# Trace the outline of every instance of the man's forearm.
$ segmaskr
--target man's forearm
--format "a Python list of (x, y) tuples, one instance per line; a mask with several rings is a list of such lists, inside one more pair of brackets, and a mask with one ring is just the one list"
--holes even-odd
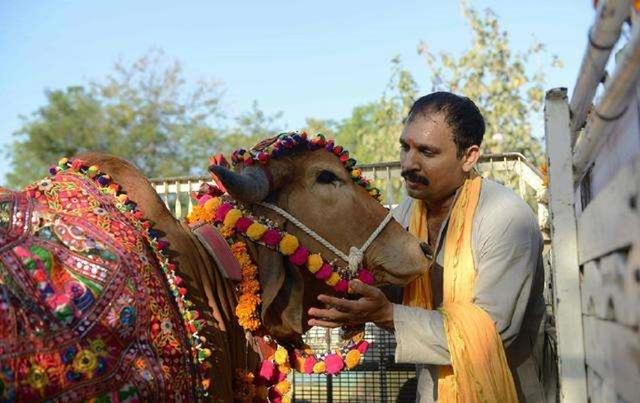
[(407, 363), (441, 365), (450, 365), (450, 357), (442, 316), (438, 311), (393, 304), (393, 322), (397, 344), (395, 355), (396, 363)]

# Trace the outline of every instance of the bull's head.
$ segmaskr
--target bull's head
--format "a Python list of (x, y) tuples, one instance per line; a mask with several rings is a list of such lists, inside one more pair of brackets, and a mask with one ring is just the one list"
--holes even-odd
[[(266, 199), (288, 212), (340, 250), (347, 253), (352, 246), (361, 247), (386, 216), (388, 212), (368, 191), (354, 182), (349, 171), (334, 154), (319, 149), (314, 151), (301, 151), (270, 160), (267, 164), (237, 165), (237, 172), (215, 165), (209, 168), (224, 185), (231, 196), (242, 202), (258, 216), (267, 217), (280, 224), (281, 228), (294, 235), (313, 252), (320, 253), (329, 261), (336, 260), (337, 264), (343, 266), (347, 264), (320, 243), (295, 226), (268, 210), (255, 204)], [(309, 307), (319, 304), (316, 298), (319, 293), (331, 294), (335, 292), (332, 288), (314, 278), (313, 274), (294, 266), (276, 252), (265, 248), (258, 248), (256, 257), (259, 268), (260, 281), (263, 288), (262, 317), (263, 323), (272, 335), (281, 340), (291, 339), (307, 331), (307, 311)], [(387, 283), (404, 285), (425, 270), (428, 264), (417, 240), (392, 219), (375, 239), (364, 255), (364, 264), (374, 275), (378, 285)]]

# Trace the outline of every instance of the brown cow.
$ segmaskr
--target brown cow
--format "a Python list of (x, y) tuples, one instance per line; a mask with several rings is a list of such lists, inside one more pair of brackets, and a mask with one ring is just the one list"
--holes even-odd
[[(216, 167), (216, 172), (231, 194), (251, 208), (255, 215), (269, 218), (294, 235), (312, 251), (321, 253), (329, 260), (337, 257), (315, 240), (271, 211), (251, 203), (268, 197), (275, 204), (286, 210), (342, 251), (348, 251), (351, 246), (361, 246), (387, 214), (386, 210), (361, 187), (353, 183), (340, 161), (330, 153), (318, 150), (298, 154), (269, 162), (272, 178), (267, 178), (265, 171), (254, 166), (245, 168), (239, 174)], [(202, 332), (213, 348), (211, 374), (211, 400), (232, 401), (232, 381), (235, 368), (253, 367), (258, 362), (257, 354), (247, 347), (243, 330), (237, 325), (234, 314), (236, 298), (234, 284), (224, 278), (216, 267), (214, 261), (184, 223), (175, 219), (165, 206), (147, 179), (131, 164), (117, 157), (96, 153), (88, 153), (79, 157), (90, 165), (96, 165), (122, 186), (131, 200), (135, 200), (146, 218), (154, 222), (155, 227), (170, 244), (170, 254), (185, 282), (189, 297), (198, 307), (209, 324)], [(332, 289), (306, 271), (290, 263), (277, 252), (250, 244), (250, 251), (259, 268), (259, 276), (263, 292), (261, 318), (266, 329), (279, 340), (284, 342), (297, 338), (308, 329), (306, 312), (310, 306), (318, 305), (316, 298), (319, 293), (333, 293)], [(415, 239), (392, 220), (366, 251), (364, 259), (379, 283), (405, 284), (426, 268), (428, 263)], [(2, 335), (0, 332), (0, 369), (10, 361), (2, 350)], [(7, 245), (0, 245), (1, 250)]]

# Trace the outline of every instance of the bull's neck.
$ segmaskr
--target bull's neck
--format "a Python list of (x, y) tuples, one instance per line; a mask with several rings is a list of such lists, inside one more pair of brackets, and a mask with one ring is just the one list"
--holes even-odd
[[(192, 301), (206, 320), (207, 326), (200, 332), (212, 347), (213, 354), (211, 358), (212, 370), (212, 393), (214, 397), (221, 397), (223, 401), (232, 394), (233, 377), (236, 369), (244, 369), (246, 365), (257, 365), (257, 359), (254, 353), (247, 348), (243, 329), (238, 325), (235, 315), (236, 297), (234, 290), (235, 284), (222, 276), (213, 259), (195, 236), (189, 231), (182, 231), (186, 235), (178, 240), (180, 253), (176, 258), (178, 265), (178, 270), (183, 277), (184, 282)], [(186, 224), (181, 224), (186, 228)]]

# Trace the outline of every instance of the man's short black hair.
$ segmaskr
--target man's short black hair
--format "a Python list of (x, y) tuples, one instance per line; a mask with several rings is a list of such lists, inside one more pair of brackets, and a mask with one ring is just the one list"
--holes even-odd
[(480, 111), (473, 101), (466, 97), (456, 95), (452, 93), (443, 91), (429, 94), (420, 98), (415, 101), (410, 110), (406, 119), (406, 124), (411, 123), (416, 117), (420, 115), (424, 116), (428, 114), (442, 112), (446, 123), (451, 127), (453, 134), (453, 140), (457, 147), (457, 155), (459, 159), (468, 147), (481, 144), (485, 130), (485, 122)]

